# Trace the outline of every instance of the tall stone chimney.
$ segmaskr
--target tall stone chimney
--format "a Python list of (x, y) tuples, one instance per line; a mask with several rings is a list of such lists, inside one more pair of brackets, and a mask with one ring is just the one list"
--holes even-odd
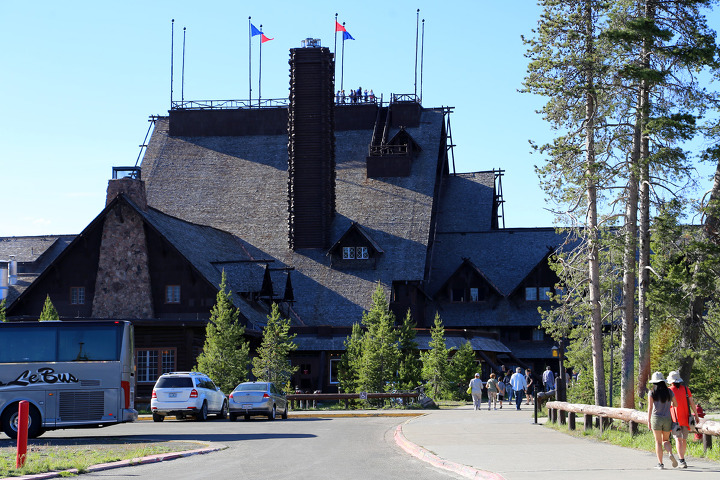
[[(92, 310), (92, 316), (98, 318), (153, 318), (153, 309), (149, 268), (149, 257), (143, 218), (138, 211), (125, 202), (120, 202), (105, 214)], [(108, 205), (122, 192), (141, 210), (148, 210), (144, 184), (140, 179), (126, 178), (109, 180), (106, 205)]]
[(330, 248), (331, 225), (335, 212), (335, 154), (334, 83), (334, 59), (329, 49), (319, 45), (319, 40), (309, 39), (303, 42), (307, 47), (290, 49), (290, 91), (288, 117), (288, 214), (288, 239), (290, 248), (294, 250), (305, 248)]

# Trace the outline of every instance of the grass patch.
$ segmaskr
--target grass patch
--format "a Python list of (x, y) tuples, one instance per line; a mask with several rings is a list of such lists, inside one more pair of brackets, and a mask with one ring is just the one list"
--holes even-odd
[[(11, 440), (0, 440), (0, 478), (76, 469), (81, 473), (85, 472), (89, 466), (152, 455), (196, 449), (200, 447), (197, 442), (127, 442), (119, 443), (114, 439), (101, 439), (92, 439), (93, 444), (83, 443), (81, 439), (70, 440), (62, 439), (54, 439), (46, 441), (33, 440), (28, 445), (28, 449), (25, 466), (20, 469), (15, 469), (16, 455), (16, 443)], [(74, 476), (71, 472), (62, 476)]]
[[(569, 430), (568, 424), (562, 425), (559, 422), (554, 424), (548, 421), (544, 425), (557, 431), (577, 437), (586, 438), (590, 438), (607, 443), (629, 448), (633, 448), (653, 453), (655, 452), (654, 435), (643, 425), (639, 425), (639, 433), (633, 436), (629, 431), (629, 426), (622, 421), (614, 420), (610, 428), (602, 432), (597, 428), (585, 431), (581, 423), (578, 423), (575, 431)], [(694, 435), (692, 432), (688, 438), (688, 445), (686, 457), (700, 458), (716, 462), (720, 462), (720, 450), (716, 446), (703, 453), (703, 446), (701, 441), (694, 441)], [(675, 444), (673, 439), (673, 449), (675, 449)]]

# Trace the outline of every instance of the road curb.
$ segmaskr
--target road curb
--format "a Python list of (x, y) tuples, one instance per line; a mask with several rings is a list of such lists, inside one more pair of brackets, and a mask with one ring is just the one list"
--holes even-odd
[[(125, 467), (157, 463), (202, 454), (210, 453), (226, 449), (227, 446), (220, 444), (215, 444), (207, 447), (197, 449), (178, 452), (171, 452), (165, 453), (101, 464), (90, 466), (81, 473), (89, 473)], [(79, 469), (69, 469), (69, 470), (49, 472), (18, 477), (8, 477), (4, 480), (41, 480), (65, 477), (69, 474), (80, 475)]]
[(453, 472), (466, 478), (492, 480), (505, 480), (505, 477), (497, 473), (481, 470), (444, 459), (432, 453), (426, 449), (408, 440), (403, 434), (402, 425), (398, 425), (395, 430), (394, 437), (396, 444), (406, 452), (420, 460), (439, 468)]
[[(332, 413), (334, 411), (300, 412), (293, 413), (291, 410), (288, 414), (288, 418), (298, 419), (299, 418), (330, 418), (373, 417), (416, 417), (424, 415), (426, 413), (420, 411), (410, 412), (378, 412), (366, 411), (354, 412)], [(138, 421), (152, 421), (152, 417), (147, 415), (138, 416)], [(169, 416), (165, 418), (176, 418), (173, 416)]]

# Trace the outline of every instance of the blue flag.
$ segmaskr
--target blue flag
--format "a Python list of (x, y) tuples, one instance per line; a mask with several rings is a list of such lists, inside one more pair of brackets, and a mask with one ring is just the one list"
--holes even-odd
[(262, 32), (258, 29), (251, 23), (250, 25), (251, 29), (251, 36), (262, 35)]
[(344, 32), (343, 30), (343, 40), (355, 40), (346, 29)]

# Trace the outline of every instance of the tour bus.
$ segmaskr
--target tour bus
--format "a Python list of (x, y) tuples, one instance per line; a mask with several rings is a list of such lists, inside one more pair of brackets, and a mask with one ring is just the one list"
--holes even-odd
[(134, 407), (135, 381), (133, 346), (133, 327), (129, 321), (45, 321), (0, 323), (0, 427), (11, 439), (17, 436), (19, 401), (29, 401), (29, 438), (35, 438), (46, 430), (109, 425), (137, 420), (137, 412)]

